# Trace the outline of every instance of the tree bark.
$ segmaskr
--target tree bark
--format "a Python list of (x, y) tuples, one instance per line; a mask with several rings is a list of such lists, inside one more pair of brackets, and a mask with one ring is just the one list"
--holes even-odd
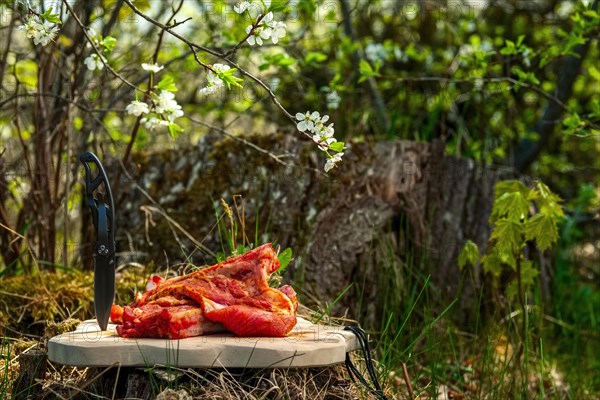
[[(399, 287), (412, 274), (431, 275), (431, 281), (445, 306), (458, 294), (461, 279), (456, 260), (466, 239), (474, 240), (483, 250), (489, 237), (488, 219), (493, 199), (494, 185), (504, 171), (481, 167), (471, 160), (443, 156), (443, 142), (428, 143), (403, 141), (368, 143), (351, 143), (344, 162), (329, 175), (298, 165), (321, 168), (319, 156), (307, 142), (285, 135), (275, 141), (274, 154), (290, 154), (295, 167), (283, 166), (253, 149), (229, 139), (205, 143), (185, 152), (153, 154), (134, 160), (140, 167), (140, 174), (129, 185), (139, 182), (166, 214), (179, 223), (187, 233), (214, 251), (227, 251), (215, 226), (220, 211), (214, 209), (214, 201), (224, 197), (231, 206), (233, 195), (243, 195), (246, 235), (255, 245), (268, 241), (276, 241), (282, 248), (293, 247), (295, 261), (285, 276), (293, 280), (305, 303), (331, 304), (353, 282), (352, 288), (329, 310), (331, 314), (378, 320), (383, 317), (378, 298), (387, 283), (383, 268), (397, 278)], [(117, 212), (122, 231), (134, 239), (129, 243), (121, 243), (120, 248), (134, 247), (140, 250), (134, 261), (145, 262), (151, 260), (162, 266), (188, 262), (198, 265), (214, 263), (214, 259), (198, 250), (180, 230), (176, 229), (160, 213), (139, 210), (150, 202), (139, 190), (122, 188), (134, 194)], [(475, 305), (482, 283), (482, 271), (476, 267), (462, 286), (461, 309), (464, 313)], [(258, 135), (245, 137), (256, 144), (265, 139)], [(224, 218), (221, 222), (221, 231), (230, 229)], [(357, 304), (368, 305), (360, 311)]]

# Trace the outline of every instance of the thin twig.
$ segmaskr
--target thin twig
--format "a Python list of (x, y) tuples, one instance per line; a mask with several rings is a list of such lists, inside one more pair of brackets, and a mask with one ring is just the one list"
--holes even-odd
[[(141, 123), (142, 115), (137, 117), (131, 134), (129, 142), (122, 158), (122, 164), (126, 166), (128, 163), (131, 151), (135, 142)], [(161, 30), (153, 55), (152, 60), (155, 65), (157, 63), (158, 57), (162, 44), (165, 30)], [(150, 92), (153, 91), (152, 85), (153, 83), (154, 74), (150, 73), (148, 76), (147, 90), (144, 94), (144, 101), (148, 100), (150, 96)], [(182, 0), (176, 9), (173, 9), (173, 12), (167, 21), (167, 25), (172, 21), (180, 10), (183, 4), (183, 0)], [(191, 18), (189, 18), (172, 26), (177, 26), (183, 24)], [(117, 176), (117, 182), (121, 178), (119, 173)]]
[(555, 96), (534, 85), (528, 83), (522, 82), (510, 77), (480, 78), (477, 77), (458, 79), (442, 77), (400, 77), (382, 76), (382, 78), (386, 78), (393, 81), (402, 82), (430, 82), (453, 83), (472, 83), (476, 82), (487, 83), (499, 83), (506, 82), (514, 85), (518, 85), (531, 90), (541, 95), (546, 98), (555, 102), (565, 111), (569, 111), (567, 106), (559, 99)]
[(185, 229), (176, 221), (168, 215), (165, 211), (158, 207), (150, 206), (146, 205), (139, 208), (145, 212), (156, 212), (165, 218), (168, 222), (176, 227), (180, 231), (196, 246), (205, 252), (213, 257), (216, 257), (216, 254), (209, 249), (196, 239)]
[(404, 362), (401, 362), (403, 373), (404, 378), (409, 394), (409, 399), (414, 400), (415, 398), (410, 379), (408, 373), (406, 365)]
[[(199, 60), (198, 55), (196, 50), (199, 50), (221, 59), (226, 62), (232, 67), (237, 69), (240, 73), (254, 81), (265, 90), (275, 105), (280, 109), (283, 114), (295, 124), (297, 122), (295, 118), (279, 101), (269, 86), (257, 77), (252, 74), (241, 67), (235, 62), (226, 56), (227, 53), (221, 53), (207, 47), (200, 45), (189, 40), (172, 30), (173, 27), (164, 24), (151, 17), (137, 9), (130, 0), (124, 0), (131, 8), (134, 12), (147, 21), (170, 33), (170, 34), (184, 43), (192, 50), (195, 59), (197, 63), (206, 69), (216, 73), (211, 66)], [(320, 144), (311, 135), (305, 132), (300, 132), (316, 144)]]
[(164, 24), (157, 20), (142, 12), (136, 7), (133, 4), (130, 0), (124, 0), (125, 2), (134, 12), (147, 21), (169, 33), (187, 45), (193, 53), (195, 59), (197, 63), (206, 69), (212, 71), (216, 73), (212, 67), (206, 64), (199, 60), (196, 50), (197, 49), (210, 54), (217, 57), (221, 58), (222, 54), (206, 47), (202, 46), (190, 41), (184, 37), (177, 33), (172, 30), (177, 24), (171, 26)]
[(37, 266), (37, 257), (35, 254), (30, 242), (29, 243), (29, 239), (14, 230), (8, 226), (0, 222), (0, 227), (4, 228), (5, 229), (9, 232), (21, 239), (26, 243), (28, 250), (30, 254), (33, 259), (33, 261)]
[(241, 142), (255, 150), (270, 157), (278, 163), (282, 165), (288, 167), (292, 165), (281, 160), (281, 156), (276, 155), (261, 147), (241, 137), (236, 136), (219, 127), (217, 127), (199, 120), (189, 117), (187, 118), (192, 122), (201, 125), (209, 129), (218, 131), (220, 133), (234, 140)]
[(86, 38), (91, 45), (101, 61), (106, 66), (107, 70), (117, 78), (127, 85), (135, 90), (139, 90), (135, 85), (130, 82), (111, 67), (109, 63), (105, 59), (101, 52), (96, 45), (94, 41), (90, 36), (86, 28), (72, 8), (69, 4), (67, 0), (62, 0), (66, 7), (69, 12), (73, 17), (79, 26), (82, 30)]
[(260, 14), (255, 22), (252, 24), (252, 28), (242, 40), (229, 50), (222, 54), (222, 58), (227, 58), (235, 53), (247, 40), (250, 36), (254, 35), (256, 29), (260, 24), (261, 20), (267, 15), (265, 14)]

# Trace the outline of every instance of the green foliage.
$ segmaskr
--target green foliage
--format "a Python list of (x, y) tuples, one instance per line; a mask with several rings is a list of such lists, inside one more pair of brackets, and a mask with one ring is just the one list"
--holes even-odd
[(332, 150), (336, 152), (342, 152), (346, 147), (344, 142), (337, 142), (330, 144), (329, 147)]
[(51, 23), (62, 24), (62, 22), (60, 19), (59, 15), (57, 14), (52, 13), (53, 7), (49, 7), (44, 13), (40, 14), (40, 18), (41, 18), (46, 21)]
[(462, 270), (465, 266), (470, 265), (475, 265), (479, 261), (480, 257), (479, 249), (475, 243), (468, 239), (464, 246), (459, 255), (458, 259), (459, 269)]
[(284, 69), (288, 69), (298, 61), (284, 53), (277, 53), (272, 55), (270, 54), (265, 54), (263, 57), (264, 63), (259, 66), (259, 70), (263, 71), (267, 69), (272, 66)]
[(312, 65), (314, 66), (322, 63), (327, 60), (328, 56), (325, 54), (321, 52), (313, 51), (311, 51), (306, 54), (304, 58), (304, 62), (308, 65)]
[(278, 271), (279, 274), (282, 274), (286, 269), (290, 263), (292, 259), (292, 250), (291, 248), (287, 248), (278, 254), (278, 259), (280, 263), (280, 267)]
[(557, 241), (558, 237), (557, 221), (553, 216), (541, 213), (533, 216), (525, 222), (525, 239), (528, 241), (536, 241), (538, 248), (542, 251), (544, 251)]
[(173, 139), (177, 138), (178, 135), (183, 132), (183, 129), (177, 124), (173, 122), (170, 122), (168, 125), (168, 130), (170, 135)]
[(375, 68), (373, 68), (369, 62), (364, 59), (361, 59), (359, 65), (359, 70), (360, 76), (359, 83), (363, 82), (371, 77), (375, 77), (379, 76), (379, 72), (381, 64), (378, 60), (375, 64)]
[(467, 242), (460, 253), (458, 262), (461, 269), (468, 263), (474, 265), (481, 260), (484, 271), (498, 278), (505, 269), (511, 271), (517, 275), (509, 284), (505, 293), (511, 298), (524, 295), (525, 291), (532, 287), (536, 277), (539, 273), (531, 260), (526, 257), (524, 249), (528, 243), (534, 243), (542, 253), (558, 242), (558, 224), (564, 215), (561, 203), (562, 200), (540, 181), (536, 181), (533, 187), (529, 188), (519, 181), (515, 180), (497, 182), (495, 189), (495, 198), (489, 222), (493, 226), (487, 251), (480, 259), (478, 247), (471, 241)]
[[(63, 321), (72, 318), (86, 319), (93, 314), (93, 271), (83, 271), (71, 269), (54, 273), (44, 272), (2, 278), (2, 289), (0, 293), (0, 302), (3, 306), (0, 310), (0, 336), (7, 327), (7, 332), (26, 332), (34, 334), (43, 332), (44, 325), (36, 325), (32, 323), (42, 321), (47, 324)], [(150, 269), (142, 270), (131, 268), (122, 271), (117, 281), (115, 303), (124, 304), (132, 301), (136, 290), (145, 286)]]
[(233, 75), (237, 70), (236, 68), (231, 68), (225, 71), (219, 72), (218, 77), (227, 85), (228, 89), (231, 89), (231, 86), (240, 87), (244, 87), (239, 83), (244, 81), (244, 80)]
[(105, 49), (107, 53), (111, 53), (114, 49), (117, 43), (117, 42), (116, 38), (109, 36), (105, 36), (100, 42), (101, 46)]
[(166, 75), (157, 83), (156, 88), (160, 90), (163, 90), (171, 92), (175, 92), (178, 90), (177, 89), (174, 78), (172, 75)]

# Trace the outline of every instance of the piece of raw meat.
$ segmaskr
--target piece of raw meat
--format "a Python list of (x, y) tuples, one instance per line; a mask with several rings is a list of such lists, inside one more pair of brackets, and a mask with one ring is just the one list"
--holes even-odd
[(165, 280), (159, 277), (150, 277), (146, 292), (138, 295), (135, 301), (129, 306), (122, 307), (115, 305), (111, 311), (111, 320), (116, 323), (119, 336), (131, 338), (147, 337), (182, 338), (228, 330), (239, 336), (284, 336), (296, 325), (297, 297), (293, 288), (287, 285), (277, 289), (268, 287), (268, 277), (281, 266), (271, 244), (265, 244), (240, 256), (230, 258), (214, 266), (176, 278)]

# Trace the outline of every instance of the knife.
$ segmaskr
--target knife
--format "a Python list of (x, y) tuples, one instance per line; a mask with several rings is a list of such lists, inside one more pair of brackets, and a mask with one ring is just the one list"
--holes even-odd
[[(115, 232), (114, 203), (110, 186), (103, 165), (95, 154), (91, 152), (86, 152), (79, 157), (85, 168), (85, 189), (86, 201), (91, 210), (93, 223), (96, 230), (96, 244), (94, 250), (94, 306), (98, 325), (102, 331), (106, 331), (115, 293), (115, 245), (114, 236)], [(98, 188), (102, 185), (104, 192)], [(98, 174), (93, 177), (95, 170)]]

